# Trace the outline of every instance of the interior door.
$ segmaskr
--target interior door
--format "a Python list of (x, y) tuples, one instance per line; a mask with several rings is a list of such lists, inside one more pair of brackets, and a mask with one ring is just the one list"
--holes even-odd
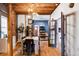
[(49, 41), (50, 45), (50, 46), (55, 47), (56, 47), (56, 36), (57, 28), (56, 30), (57, 26), (56, 28), (57, 24), (56, 26), (56, 20), (53, 20), (53, 18), (50, 22), (50, 43)]
[(61, 50), (62, 48), (61, 53), (64, 57), (64, 55), (67, 56), (73, 56), (75, 51), (74, 52), (75, 48), (73, 47), (75, 47), (74, 43), (75, 45), (74, 41), (75, 43), (75, 21), (76, 23), (75, 14), (73, 13), (67, 15), (63, 15), (65, 14), (61, 13)]

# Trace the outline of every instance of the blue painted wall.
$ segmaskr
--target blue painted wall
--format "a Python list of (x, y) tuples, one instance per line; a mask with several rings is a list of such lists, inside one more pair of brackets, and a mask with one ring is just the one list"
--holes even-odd
[(47, 33), (49, 33), (48, 21), (49, 20), (33, 20), (33, 26), (36, 25), (40, 26), (44, 26)]

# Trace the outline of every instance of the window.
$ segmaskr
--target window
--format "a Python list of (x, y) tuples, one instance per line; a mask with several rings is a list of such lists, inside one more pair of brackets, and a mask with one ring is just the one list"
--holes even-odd
[(50, 22), (50, 44), (54, 46), (52, 47), (56, 47), (56, 20), (53, 20), (53, 18)]
[(7, 17), (3, 16), (1, 16), (1, 38), (3, 38), (7, 37), (8, 33), (7, 35), (7, 27), (8, 29), (7, 24)]

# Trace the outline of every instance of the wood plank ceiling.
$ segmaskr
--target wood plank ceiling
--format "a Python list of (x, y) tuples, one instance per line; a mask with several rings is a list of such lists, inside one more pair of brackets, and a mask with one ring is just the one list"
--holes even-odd
[(23, 14), (36, 13), (43, 15), (48, 15), (52, 13), (56, 8), (59, 4), (60, 3), (15, 3), (11, 5), (14, 7), (13, 8), (17, 14)]

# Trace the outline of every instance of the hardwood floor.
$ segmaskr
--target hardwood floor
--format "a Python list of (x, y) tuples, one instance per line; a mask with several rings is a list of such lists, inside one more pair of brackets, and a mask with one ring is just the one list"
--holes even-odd
[(0, 53), (0, 56), (8, 56), (7, 53)]
[[(61, 54), (60, 54), (59, 50), (57, 48), (48, 47), (48, 41), (42, 41), (40, 42), (40, 56), (61, 56)], [(13, 56), (27, 56), (27, 55), (22, 55), (22, 53), (21, 54), (20, 43), (19, 44), (17, 44), (16, 49), (14, 50), (14, 53)], [(7, 54), (3, 54), (4, 53), (0, 54), (0, 56), (8, 56)], [(37, 56), (37, 55), (34, 54), (32, 56)], [(38, 56), (39, 56), (39, 55)]]
[(40, 48), (40, 52), (41, 56), (61, 56), (61, 55), (58, 49), (56, 48), (48, 47), (48, 41), (41, 41), (40, 46), (41, 50)]

